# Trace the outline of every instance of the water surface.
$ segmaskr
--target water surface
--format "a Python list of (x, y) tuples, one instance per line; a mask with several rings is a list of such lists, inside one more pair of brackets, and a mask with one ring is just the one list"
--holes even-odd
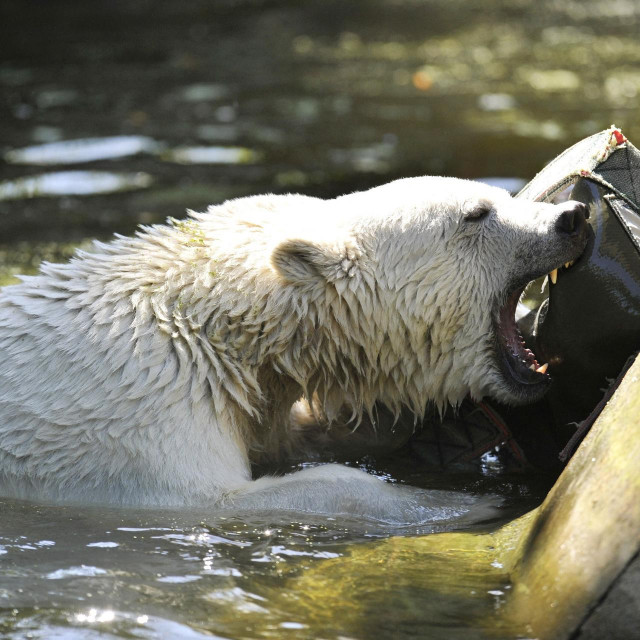
[[(262, 192), (300, 192), (327, 198), (407, 175), (434, 174), (491, 179), (514, 190), (568, 145), (615, 122), (633, 142), (640, 141), (638, 98), (640, 91), (640, 10), (635, 2), (527, 0), (472, 3), (461, 0), (196, 0), (58, 1), (3, 0), (0, 31), (0, 285), (37, 270), (40, 260), (63, 261), (94, 237), (105, 238), (235, 197)], [(357, 638), (453, 638), (522, 637), (518, 629), (494, 629), (510, 578), (488, 555), (464, 556), (454, 536), (449, 553), (430, 551), (428, 529), (392, 529), (373, 523), (286, 516), (222, 517), (207, 513), (64, 507), (0, 500), (0, 636), (10, 638)], [(386, 480), (433, 488), (503, 497), (500, 515), (477, 526), (488, 530), (540, 503), (551, 479), (528, 475), (506, 478), (494, 464), (465, 477), (429, 472), (409, 456), (390, 466), (378, 460), (362, 465)]]
[[(0, 500), (0, 636), (15, 640), (25, 638), (208, 638), (212, 636), (224, 638), (377, 638), (382, 628), (389, 638), (479, 638), (492, 623), (493, 612), (510, 588), (509, 579), (497, 561), (478, 555), (474, 572), (450, 554), (424, 550), (423, 535), (452, 528), (451, 523), (413, 527), (397, 527), (364, 520), (295, 514), (222, 514), (204, 510), (163, 510), (42, 505), (12, 500)], [(542, 487), (515, 479), (459, 477), (447, 480), (422, 478), (422, 484), (460, 490), (451, 496), (451, 506), (467, 504), (471, 492), (479, 504), (502, 505), (487, 511), (490, 517), (462, 526), (465, 531), (487, 532), (540, 501)], [(355, 582), (336, 605), (336, 583), (345, 587), (349, 581)], [(394, 479), (387, 469), (376, 471), (381, 478)], [(395, 539), (405, 541), (399, 552), (392, 547)]]

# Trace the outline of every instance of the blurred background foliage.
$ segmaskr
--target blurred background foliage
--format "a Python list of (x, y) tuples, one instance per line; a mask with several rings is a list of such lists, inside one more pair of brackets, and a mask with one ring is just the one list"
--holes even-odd
[(568, 145), (615, 122), (633, 142), (640, 140), (640, 3), (633, 0), (248, 0), (83, 0), (4, 0), (0, 6), (0, 285), (12, 281), (14, 273), (35, 271), (41, 259), (64, 260), (85, 239), (132, 232), (137, 224), (155, 222), (234, 197), (260, 192), (297, 191), (326, 198), (407, 175), (438, 174), (494, 180), (514, 191)]

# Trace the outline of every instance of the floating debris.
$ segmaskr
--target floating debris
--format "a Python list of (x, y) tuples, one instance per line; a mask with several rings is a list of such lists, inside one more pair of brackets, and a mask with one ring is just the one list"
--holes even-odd
[(99, 138), (88, 138), (55, 142), (27, 147), (6, 152), (3, 158), (8, 162), (14, 164), (53, 165), (86, 163), (101, 160), (127, 157), (143, 153), (158, 153), (163, 147), (160, 143), (151, 138), (142, 136), (114, 136)]
[(254, 150), (242, 147), (203, 146), (193, 147), (179, 147), (168, 151), (162, 156), (167, 160), (182, 164), (247, 164), (259, 162), (262, 158), (262, 154)]
[(98, 171), (65, 171), (47, 173), (4, 181), (0, 182), (0, 200), (10, 200), (40, 197), (51, 197), (75, 195), (93, 195), (110, 193), (149, 187), (152, 183), (152, 177), (145, 173), (118, 173)]

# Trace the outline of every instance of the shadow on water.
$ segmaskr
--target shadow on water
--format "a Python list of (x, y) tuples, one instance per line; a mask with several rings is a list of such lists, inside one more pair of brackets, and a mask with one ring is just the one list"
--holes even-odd
[[(569, 143), (616, 122), (632, 140), (640, 139), (637, 101), (640, 90), (640, 10), (631, 2), (524, 0), (515, 4), (494, 0), (477, 4), (454, 0), (392, 0), (354, 2), (303, 0), (129, 1), (3, 0), (0, 26), (0, 285), (13, 281), (16, 273), (34, 273), (41, 260), (64, 260), (91, 237), (103, 238), (230, 198), (261, 192), (301, 192), (326, 198), (407, 175), (438, 174), (487, 179), (515, 190)], [(0, 504), (0, 636), (11, 638), (338, 638), (481, 638), (510, 583), (506, 571), (475, 550), (461, 562), (446, 550), (424, 552), (420, 529), (391, 530), (377, 525), (326, 520), (222, 517), (214, 521), (200, 514), (39, 506), (6, 500)], [(395, 466), (362, 465), (387, 480), (503, 498), (500, 516), (480, 526), (488, 530), (540, 503), (550, 479), (524, 476), (428, 476), (406, 459)], [(330, 592), (322, 567), (343, 579), (346, 591)], [(380, 562), (380, 575), (358, 584), (360, 569)], [(322, 626), (327, 607), (336, 607), (330, 627)], [(349, 601), (349, 592), (365, 593), (365, 602)]]

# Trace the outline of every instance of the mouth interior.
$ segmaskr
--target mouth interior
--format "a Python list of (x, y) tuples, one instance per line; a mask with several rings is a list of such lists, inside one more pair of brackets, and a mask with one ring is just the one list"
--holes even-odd
[(527, 285), (523, 285), (511, 293), (502, 307), (498, 310), (497, 317), (496, 335), (502, 358), (503, 364), (512, 378), (518, 383), (526, 385), (533, 385), (549, 381), (551, 377), (547, 373), (547, 365), (540, 365), (534, 353), (528, 347), (516, 323), (515, 316), (518, 301)]

